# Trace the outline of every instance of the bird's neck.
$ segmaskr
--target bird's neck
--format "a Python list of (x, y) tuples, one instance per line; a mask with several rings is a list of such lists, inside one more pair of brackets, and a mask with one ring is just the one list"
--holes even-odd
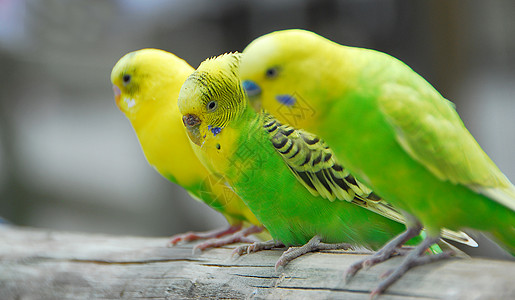
[[(138, 133), (144, 130), (152, 123), (154, 119), (159, 118), (163, 115), (168, 115), (174, 113), (173, 103), (164, 101), (158, 102), (155, 100), (149, 100), (154, 102), (145, 103), (145, 105), (142, 105), (133, 111), (126, 114), (127, 117), (130, 121), (135, 131)], [(175, 114), (180, 118), (180, 114), (176, 113)]]

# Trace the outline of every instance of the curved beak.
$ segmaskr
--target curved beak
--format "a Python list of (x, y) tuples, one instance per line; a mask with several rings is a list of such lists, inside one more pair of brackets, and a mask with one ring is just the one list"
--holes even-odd
[(182, 119), (183, 123), (187, 130), (188, 135), (191, 141), (196, 144), (196, 145), (201, 146), (202, 142), (201, 140), (202, 140), (199, 127), (200, 127), (201, 121), (196, 115), (191, 114), (187, 114), (182, 117)]
[(120, 104), (119, 103), (121, 99), (121, 91), (119, 87), (115, 85), (112, 86), (113, 89), (115, 100), (117, 107), (121, 110)]

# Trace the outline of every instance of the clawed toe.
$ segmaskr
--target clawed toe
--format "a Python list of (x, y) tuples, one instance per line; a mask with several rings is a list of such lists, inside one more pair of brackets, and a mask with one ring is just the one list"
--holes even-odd
[(414, 227), (410, 227), (405, 231), (389, 242), (373, 255), (367, 258), (357, 262), (353, 264), (346, 270), (345, 275), (345, 279), (347, 283), (353, 276), (362, 269), (368, 269), (373, 266), (377, 264), (385, 261), (396, 255), (404, 255), (412, 249), (405, 249), (401, 248), (403, 244), (420, 233), (422, 226), (416, 226)]
[(293, 260), (307, 253), (316, 251), (325, 250), (335, 250), (342, 249), (346, 250), (352, 247), (350, 245), (345, 243), (333, 244), (321, 243), (321, 237), (317, 235), (314, 237), (304, 245), (300, 247), (291, 247), (287, 250), (283, 252), (283, 253), (275, 265), (276, 271), (281, 267), (283, 267)]
[(189, 232), (172, 236), (167, 246), (174, 246), (181, 242), (188, 242), (198, 240), (204, 240), (223, 237), (224, 236), (232, 234), (241, 230), (242, 224), (232, 225), (225, 228), (204, 232)]
[(372, 292), (372, 296), (379, 295), (404, 275), (408, 271), (412, 268), (418, 266), (436, 261), (448, 258), (452, 256), (454, 252), (452, 251), (447, 251), (442, 253), (431, 255), (426, 255), (426, 249), (438, 241), (440, 237), (428, 237), (409, 253), (398, 267), (394, 269), (387, 271), (381, 275), (381, 278), (385, 278)]
[(268, 240), (270, 241), (260, 242), (255, 242), (249, 245), (245, 245), (237, 247), (233, 252), (232, 255), (233, 256), (237, 255), (240, 256), (244, 254), (248, 254), (264, 250), (269, 250), (271, 249), (284, 247), (284, 244), (280, 242), (272, 240)]

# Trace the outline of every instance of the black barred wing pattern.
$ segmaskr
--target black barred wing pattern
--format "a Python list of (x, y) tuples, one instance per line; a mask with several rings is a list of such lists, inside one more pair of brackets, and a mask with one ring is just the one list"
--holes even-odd
[[(315, 196), (320, 196), (330, 201), (341, 200), (350, 202), (401, 223), (406, 223), (405, 219), (400, 212), (394, 208), (365, 185), (357, 180), (338, 162), (332, 150), (317, 136), (303, 130), (296, 129), (288, 125), (281, 124), (270, 114), (265, 113), (263, 127), (268, 133), (276, 152), (280, 154), (289, 168), (298, 180)], [(464, 232), (442, 229), (442, 237), (473, 246), (478, 244)]]
[(264, 119), (264, 128), (268, 133), (271, 141), (275, 149), (281, 156), (289, 168), (296, 177), (313, 195), (322, 197), (331, 201), (340, 200), (344, 200), (370, 209), (371, 204), (383, 206), (386, 211), (390, 211), (395, 215), (394, 219), (401, 222), (403, 219), (401, 215), (366, 186), (353, 177), (337, 160), (332, 151), (323, 140), (319, 139), (316, 135), (310, 133), (303, 130), (298, 130), (288, 125), (284, 125), (280, 123), (272, 116), (267, 114)]

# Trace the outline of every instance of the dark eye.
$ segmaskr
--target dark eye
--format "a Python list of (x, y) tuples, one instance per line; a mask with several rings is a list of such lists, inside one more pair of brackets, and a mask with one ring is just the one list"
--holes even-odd
[(127, 74), (125, 74), (122, 79), (124, 83), (124, 84), (128, 84), (131, 80), (131, 75)]
[(207, 110), (210, 111), (214, 111), (217, 107), (217, 102), (215, 101), (210, 101), (206, 106)]
[(276, 77), (279, 73), (279, 67), (271, 67), (266, 70), (265, 74), (267, 78), (272, 79)]

